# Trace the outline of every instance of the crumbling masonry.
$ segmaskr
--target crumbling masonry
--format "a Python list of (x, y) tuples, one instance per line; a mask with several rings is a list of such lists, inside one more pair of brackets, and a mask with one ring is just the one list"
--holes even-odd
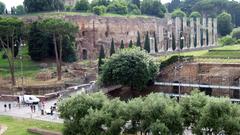
[[(65, 20), (75, 23), (79, 28), (79, 32), (77, 35), (76, 42), (77, 54), (80, 59), (97, 59), (99, 51), (101, 45), (103, 45), (107, 54), (110, 48), (111, 39), (113, 38), (115, 42), (117, 50), (120, 46), (121, 40), (123, 40), (125, 44), (126, 48), (131, 39), (136, 44), (137, 37), (137, 33), (140, 32), (142, 45), (143, 46), (145, 36), (148, 31), (150, 34), (150, 46), (151, 50), (150, 53), (161, 53), (175, 51), (188, 50), (211, 47), (217, 45), (217, 19), (213, 18), (189, 18), (178, 18), (173, 19), (169, 17), (163, 18), (137, 18), (115, 17), (84, 16), (75, 15), (77, 16), (65, 16)], [(155, 44), (154, 39), (157, 43), (158, 52), (155, 51)], [(154, 32), (156, 35), (156, 39), (153, 38)]]

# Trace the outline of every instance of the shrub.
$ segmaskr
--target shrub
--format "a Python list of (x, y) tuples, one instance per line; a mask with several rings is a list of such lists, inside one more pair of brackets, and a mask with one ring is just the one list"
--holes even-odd
[(106, 7), (104, 6), (95, 6), (93, 9), (93, 13), (97, 15), (101, 15), (105, 13), (106, 13)]
[(110, 59), (106, 61), (104, 65), (102, 67), (102, 72), (100, 76), (100, 80), (99, 80), (104, 86), (117, 85), (121, 84), (122, 85), (131, 87), (133, 89), (137, 88), (138, 89), (143, 89), (146, 84), (151, 80), (153, 80), (155, 76), (157, 71), (157, 67), (150, 56), (144, 51), (143, 51), (139, 48), (133, 47), (132, 49), (128, 48), (129, 49), (122, 49), (118, 52), (116, 54), (112, 55)]
[(232, 34), (231, 32), (232, 37), (236, 39), (240, 39), (240, 27), (238, 28), (233, 29)]
[(236, 40), (237, 39), (230, 37), (232, 36), (227, 35), (229, 36), (222, 37), (220, 40), (221, 45), (224, 45), (222, 46), (227, 45), (231, 45), (235, 44)]

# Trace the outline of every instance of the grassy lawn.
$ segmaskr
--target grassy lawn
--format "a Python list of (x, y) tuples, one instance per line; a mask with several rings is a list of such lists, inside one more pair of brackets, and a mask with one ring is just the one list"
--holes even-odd
[[(202, 62), (206, 62), (223, 63), (240, 63), (240, 50), (240, 45), (230, 45), (232, 46), (217, 47), (219, 48), (210, 49), (215, 51), (203, 50), (198, 51), (184, 52), (180, 53), (181, 56), (193, 56), (195, 57), (195, 61)], [(160, 56), (159, 59), (161, 61), (163, 61), (168, 58), (174, 55), (179, 55), (179, 53), (174, 53), (176, 54), (172, 54), (165, 56)], [(233, 50), (239, 50), (239, 51), (231, 51)]]
[[(31, 60), (28, 54), (28, 50), (26, 46), (21, 53), (20, 51), (19, 54), (22, 53), (23, 55), (23, 70), (24, 76), (31, 76), (33, 75), (40, 70), (40, 69), (39, 65)], [(0, 52), (0, 76), (7, 77), (9, 77), (10, 76), (8, 66), (9, 68), (9, 65), (7, 59), (3, 59), (2, 57), (3, 53), (3, 52), (4, 51)], [(15, 71), (16, 71), (15, 73), (17, 77), (20, 76), (21, 76), (21, 60), (18, 58), (16, 58), (15, 61)]]
[(28, 119), (16, 118), (11, 117), (7, 116), (0, 116), (0, 124), (6, 125), (8, 128), (8, 130), (3, 134), (6, 135), (34, 135), (27, 132), (27, 128), (39, 128), (48, 130), (57, 131), (61, 131), (63, 129), (63, 125), (62, 124), (46, 122), (42, 121)]

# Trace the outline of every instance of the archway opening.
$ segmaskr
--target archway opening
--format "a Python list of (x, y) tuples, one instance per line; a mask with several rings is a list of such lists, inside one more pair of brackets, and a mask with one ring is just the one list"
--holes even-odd
[[(200, 91), (205, 93), (207, 95), (212, 96), (212, 88), (199, 88)], [(202, 85), (206, 85), (208, 84), (204, 84)]]
[(86, 49), (83, 49), (83, 60), (87, 60), (88, 58), (88, 53)]
[[(177, 94), (179, 94), (179, 86), (173, 86), (172, 91), (172, 93)], [(179, 81), (175, 81), (172, 83), (179, 83)]]

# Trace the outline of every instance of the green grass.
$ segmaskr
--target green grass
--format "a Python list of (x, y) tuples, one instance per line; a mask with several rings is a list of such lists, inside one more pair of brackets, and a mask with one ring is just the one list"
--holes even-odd
[[(24, 76), (31, 76), (35, 74), (37, 71), (38, 73), (40, 69), (39, 65), (31, 60), (28, 54), (28, 50), (26, 46), (21, 53), (20, 51), (19, 54), (23, 53), (23, 70)], [(0, 52), (0, 76), (7, 77), (11, 76), (10, 75), (9, 70), (8, 66), (9, 67), (8, 61), (9, 60), (5, 59), (2, 58), (3, 52), (4, 51)], [(18, 58), (16, 58), (15, 61), (15, 73), (16, 77), (21, 76), (21, 60)]]
[(7, 116), (0, 116), (0, 124), (6, 125), (8, 128), (8, 130), (3, 134), (6, 135), (35, 135), (27, 132), (27, 128), (39, 128), (48, 130), (57, 131), (61, 132), (63, 128), (63, 124), (53, 123), (41, 121), (28, 119), (16, 118), (11, 117)]
[[(206, 62), (223, 63), (240, 63), (240, 50), (240, 45), (232, 45), (230, 46), (218, 47), (210, 50), (215, 50), (217, 51), (201, 50), (197, 51), (185, 52), (180, 53), (181, 56), (194, 56), (195, 61), (200, 62)], [(176, 54), (171, 54), (166, 56), (162, 56), (158, 58), (160, 59), (158, 60), (163, 61), (168, 58), (174, 55), (179, 55), (179, 53), (174, 53)], [(239, 50), (239, 51), (231, 51), (233, 50)], [(222, 51), (223, 50), (225, 51)]]

